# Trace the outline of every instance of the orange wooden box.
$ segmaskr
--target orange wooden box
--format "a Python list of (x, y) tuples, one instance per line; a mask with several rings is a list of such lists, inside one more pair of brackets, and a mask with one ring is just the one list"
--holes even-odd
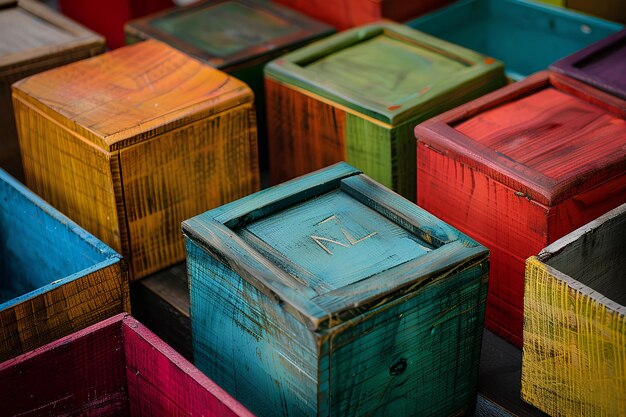
[(28, 186), (53, 205), (128, 259), (133, 277), (137, 279), (184, 259), (184, 247), (180, 224), (185, 219), (259, 190), (256, 125), (252, 92), (244, 83), (199, 62), (157, 41), (147, 41), (24, 79), (13, 86), (13, 97), (21, 151)]

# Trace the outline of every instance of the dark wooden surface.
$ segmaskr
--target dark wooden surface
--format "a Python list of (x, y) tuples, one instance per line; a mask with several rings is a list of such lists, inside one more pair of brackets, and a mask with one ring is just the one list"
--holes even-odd
[[(131, 291), (133, 315), (186, 358), (192, 359), (191, 333), (189, 315), (189, 298), (185, 263), (181, 263), (133, 284)], [(519, 416), (542, 417), (548, 416), (530, 405), (523, 402), (520, 397), (521, 360), (522, 351), (486, 329), (484, 330), (479, 375), (479, 397), (473, 417)]]
[(569, 56), (551, 65), (550, 69), (568, 75), (622, 98), (626, 99), (626, 29), (625, 29)]

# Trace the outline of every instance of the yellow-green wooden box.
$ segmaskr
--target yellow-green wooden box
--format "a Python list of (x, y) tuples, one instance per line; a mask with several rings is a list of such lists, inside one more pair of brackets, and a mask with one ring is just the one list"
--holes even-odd
[(527, 259), (526, 267), (524, 313), (524, 339), (522, 373), (522, 398), (553, 417), (575, 416), (626, 416), (626, 205), (623, 205), (563, 237), (547, 247), (538, 256)]

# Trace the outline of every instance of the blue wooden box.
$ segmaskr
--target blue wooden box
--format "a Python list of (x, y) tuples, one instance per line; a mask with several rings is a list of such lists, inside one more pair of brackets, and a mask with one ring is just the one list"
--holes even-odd
[(518, 80), (535, 72), (545, 69), (555, 61), (575, 52), (620, 30), (622, 25), (565, 9), (523, 0), (462, 0), (449, 6), (418, 18), (407, 24), (411, 27), (496, 58), (504, 62), (507, 75), (514, 80)]
[(258, 416), (401, 416), (408, 415), (430, 416), (455, 415), (472, 407), (475, 397), (488, 273), (488, 250), (345, 163), (341, 163), (212, 210), (184, 222), (190, 290), (192, 330), (195, 365)]
[(130, 310), (128, 287), (127, 265), (119, 255), (41, 199), (5, 172), (0, 169), (0, 330), (0, 362), (14, 357), (96, 323), (110, 316)]

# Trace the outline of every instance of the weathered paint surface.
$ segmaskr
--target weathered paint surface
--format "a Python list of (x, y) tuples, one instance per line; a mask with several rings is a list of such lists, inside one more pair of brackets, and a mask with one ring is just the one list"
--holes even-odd
[[(184, 260), (184, 244), (179, 224), (184, 219), (256, 191), (260, 187), (256, 126), (252, 92), (244, 83), (154, 40), (150, 40), (27, 78), (14, 85), (14, 99), (20, 142), (28, 185), (53, 205), (127, 258), (130, 265), (132, 278), (137, 279)], [(153, 66), (143, 65), (149, 59)], [(30, 129), (37, 124), (41, 129)]]
[(182, 223), (187, 245), (195, 364), (259, 416), (288, 416), (344, 415), (396, 415), (399, 411), (408, 415), (449, 415), (467, 410), (475, 400), (488, 267), (487, 250), (454, 229), (343, 163), (300, 179), (260, 192)]
[(502, 86), (504, 82), (502, 65), (498, 61), (393, 23), (380, 23), (338, 34), (281, 57), (267, 65), (265, 70), (266, 78), (269, 148), (273, 158), (269, 166), (272, 182), (278, 183), (343, 160), (362, 170), (368, 175), (413, 201), (415, 197), (415, 141), (410, 130), (418, 123), (444, 111)]
[(99, 321), (107, 317), (130, 309), (127, 267), (119, 255), (64, 216), (5, 173), (0, 169), (0, 328), (0, 360), (11, 358)]
[(125, 28), (129, 43), (151, 38), (162, 41), (205, 63), (228, 73), (245, 82), (254, 91), (258, 125), (260, 161), (262, 168), (267, 168), (269, 158), (267, 146), (266, 129), (265, 95), (263, 81), (263, 68), (266, 63), (275, 58), (335, 32), (333, 28), (288, 8), (272, 2), (253, 0), (210, 0), (129, 22)]
[(622, 25), (572, 11), (548, 6), (525, 0), (463, 0), (407, 23), (411, 27), (504, 61), (508, 77), (518, 80), (535, 72), (546, 69), (553, 62), (579, 50), (620, 30)]
[(10, 416), (61, 415), (117, 416), (139, 417), (148, 416), (197, 415), (215, 417), (252, 417), (252, 414), (132, 317), (120, 314), (11, 360), (0, 364), (0, 401), (3, 405), (3, 415)]
[(0, 37), (2, 41), (0, 45), (0, 131), (3, 135), (0, 139), (0, 167), (22, 182), (24, 177), (11, 97), (11, 84), (23, 78), (56, 67), (99, 54), (104, 51), (104, 39), (37, 1), (31, 0), (3, 1), (0, 12)]
[(599, 415), (626, 416), (626, 282), (625, 278), (626, 258), (624, 250), (626, 246), (626, 205), (622, 205), (581, 228), (574, 231), (545, 248), (537, 257), (527, 259), (524, 310), (524, 352), (522, 368), (522, 398), (552, 416), (562, 417), (571, 415), (592, 416)]
[(418, 140), (418, 204), (438, 217), (478, 240), (491, 250), (491, 280), (486, 317), (486, 325), (521, 348), (522, 343), (524, 260), (555, 240), (626, 201), (626, 137), (625, 102), (577, 81), (557, 74), (545, 72), (537, 74), (430, 120), (416, 127), (415, 134)]
[(551, 65), (549, 69), (554, 70), (583, 81), (598, 88), (609, 92), (621, 98), (626, 99), (626, 56), (626, 29), (614, 34)]

